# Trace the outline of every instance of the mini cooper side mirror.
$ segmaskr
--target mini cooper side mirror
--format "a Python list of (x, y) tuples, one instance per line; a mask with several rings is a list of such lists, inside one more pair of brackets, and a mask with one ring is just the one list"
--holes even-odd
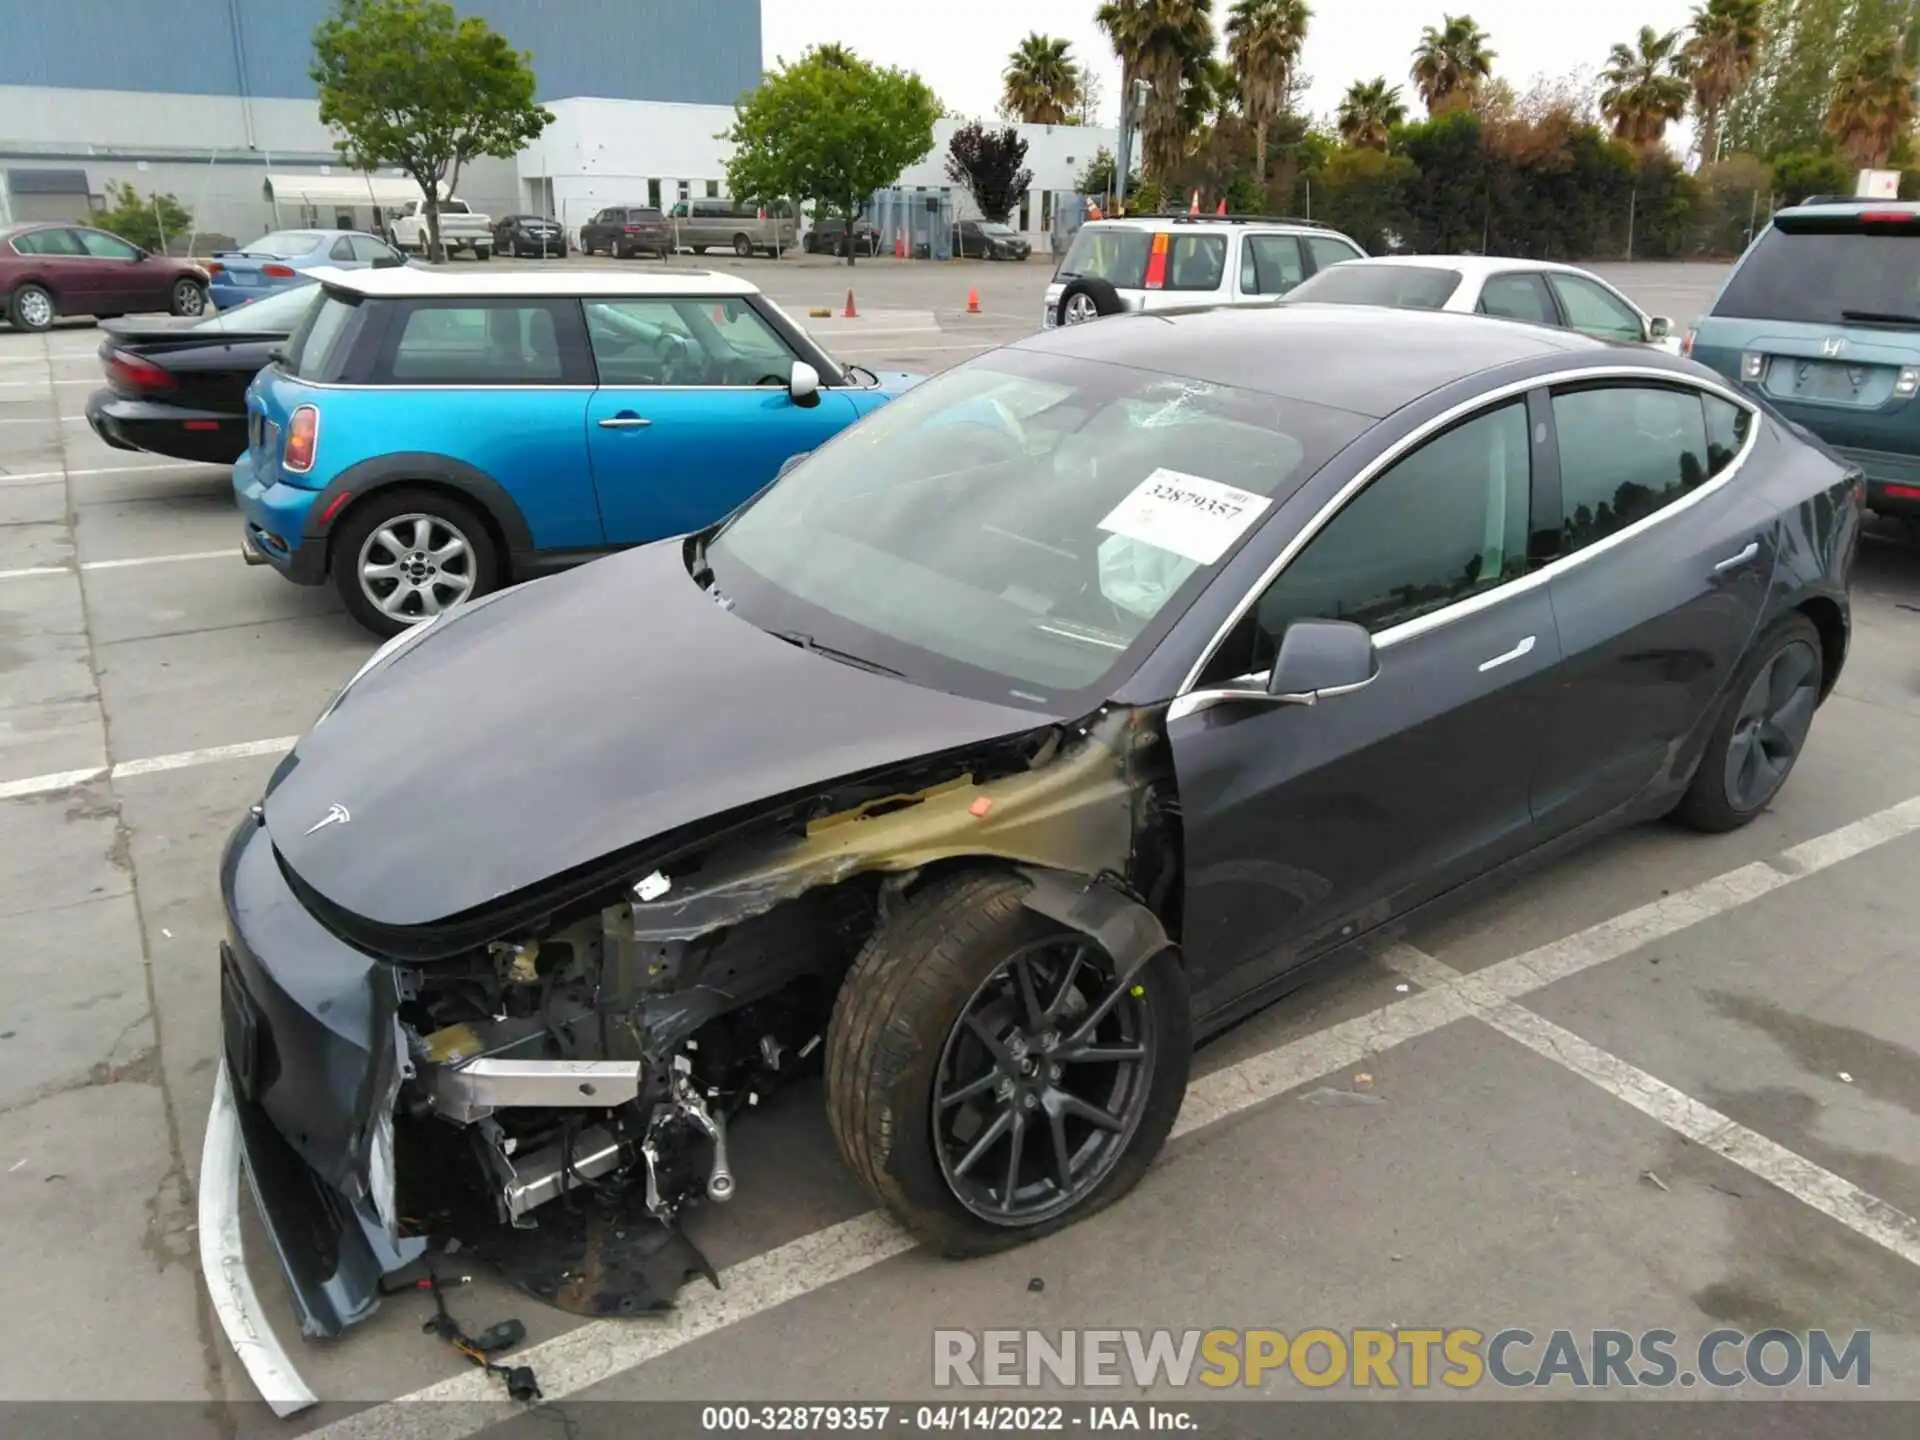
[(820, 378), (816, 369), (802, 360), (793, 364), (788, 384), (789, 394), (794, 404), (803, 408), (811, 408), (819, 403)]
[(1276, 660), (1268, 678), (1267, 693), (1276, 700), (1307, 705), (1365, 687), (1378, 675), (1378, 657), (1371, 634), (1362, 626), (1348, 621), (1313, 619), (1294, 622), (1284, 631)]

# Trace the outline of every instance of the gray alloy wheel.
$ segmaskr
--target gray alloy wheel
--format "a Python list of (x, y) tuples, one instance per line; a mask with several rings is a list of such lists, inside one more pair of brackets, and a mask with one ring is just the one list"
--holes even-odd
[(377, 524), (360, 546), (355, 565), (361, 591), (374, 608), (401, 626), (429, 620), (473, 593), (476, 581), (475, 550), (470, 538), (445, 516), (410, 511)]
[(1068, 325), (1086, 323), (1100, 318), (1096, 304), (1092, 296), (1083, 292), (1075, 294), (1068, 299), (1064, 307), (1063, 322)]
[(198, 317), (206, 311), (207, 296), (203, 287), (197, 281), (182, 278), (173, 285), (170, 298), (170, 310), (173, 315), (181, 317)]
[(27, 331), (43, 331), (50, 328), (56, 316), (56, 309), (51, 296), (46, 290), (36, 284), (26, 284), (17, 288), (13, 294), (9, 309), (10, 319), (16, 328)]
[(1786, 780), (1806, 740), (1818, 702), (1822, 671), (1820, 656), (1808, 642), (1797, 639), (1781, 648), (1755, 677), (1737, 709), (1723, 769), (1726, 802), (1738, 812), (1754, 812), (1773, 798)]

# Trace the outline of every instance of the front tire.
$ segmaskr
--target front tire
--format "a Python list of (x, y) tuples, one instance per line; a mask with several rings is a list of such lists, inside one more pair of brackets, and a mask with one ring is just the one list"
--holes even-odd
[(491, 247), (475, 247), (474, 253), (476, 261), (490, 261), (493, 253)]
[(8, 315), (12, 326), (17, 330), (25, 332), (42, 332), (51, 328), (59, 312), (49, 291), (37, 284), (27, 283), (17, 287), (9, 298)]
[(330, 577), (348, 612), (366, 629), (387, 638), (437, 615), (458, 602), (477, 598), (498, 587), (500, 559), (491, 535), (477, 513), (466, 504), (438, 491), (406, 488), (380, 492), (349, 512), (331, 539)]
[(182, 279), (175, 283), (170, 293), (170, 313), (177, 317), (196, 317), (205, 313), (207, 306), (207, 293), (205, 287), (191, 279)]
[(739, 234), (734, 237), (733, 243), (734, 253), (741, 258), (751, 258), (754, 254), (754, 248), (749, 237), (744, 234)]
[(1822, 643), (1818, 630), (1807, 616), (1795, 613), (1769, 630), (1733, 677), (1726, 702), (1688, 789), (1673, 813), (1680, 822), (1705, 833), (1725, 833), (1745, 826), (1766, 809), (1787, 781), (1805, 743), (1820, 696), (1823, 672)]
[(1144, 1174), (1174, 1123), (1185, 1089), (1192, 1050), (1184, 972), (1169, 951), (1116, 986), (1111, 959), (1080, 932), (1046, 919), (1022, 904), (1027, 882), (1006, 873), (974, 870), (935, 881), (875, 930), (849, 973), (836, 1000), (825, 1049), (829, 1118), (844, 1156), (862, 1182), (920, 1241), (950, 1257), (1002, 1251), (1080, 1221), (1122, 1197)]

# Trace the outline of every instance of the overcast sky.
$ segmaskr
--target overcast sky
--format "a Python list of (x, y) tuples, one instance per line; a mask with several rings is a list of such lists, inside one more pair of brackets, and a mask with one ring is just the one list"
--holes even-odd
[[(948, 107), (964, 115), (992, 116), (1006, 59), (1021, 37), (1034, 30), (1068, 39), (1078, 60), (1097, 66), (1104, 82), (1105, 123), (1114, 122), (1118, 96), (1118, 67), (1104, 36), (1094, 24), (1095, 0), (763, 0), (763, 43), (767, 66), (822, 41), (843, 41), (869, 60), (916, 70)], [(1490, 36), (1497, 73), (1523, 92), (1538, 73), (1562, 74), (1583, 66), (1598, 71), (1612, 43), (1631, 40), (1642, 23), (1669, 30), (1687, 23), (1693, 0), (1631, 0), (1617, 11), (1609, 4), (1578, 4), (1565, 0), (1453, 0), (1455, 13), (1468, 12)], [(1314, 82), (1306, 105), (1315, 116), (1329, 115), (1350, 81), (1386, 73), (1390, 82), (1405, 85), (1412, 52), (1425, 25), (1439, 24), (1448, 0), (1316, 0), (1302, 65)], [(1214, 0), (1216, 31), (1222, 31), (1230, 0)]]

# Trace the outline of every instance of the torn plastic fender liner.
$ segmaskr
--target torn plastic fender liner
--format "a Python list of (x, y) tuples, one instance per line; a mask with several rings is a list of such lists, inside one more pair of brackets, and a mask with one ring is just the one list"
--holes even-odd
[(1175, 947), (1157, 916), (1143, 904), (1107, 881), (1076, 874), (1020, 865), (1016, 869), (1030, 884), (1022, 904), (1039, 914), (1085, 934), (1115, 962), (1117, 982), (1124, 983), (1158, 955)]

